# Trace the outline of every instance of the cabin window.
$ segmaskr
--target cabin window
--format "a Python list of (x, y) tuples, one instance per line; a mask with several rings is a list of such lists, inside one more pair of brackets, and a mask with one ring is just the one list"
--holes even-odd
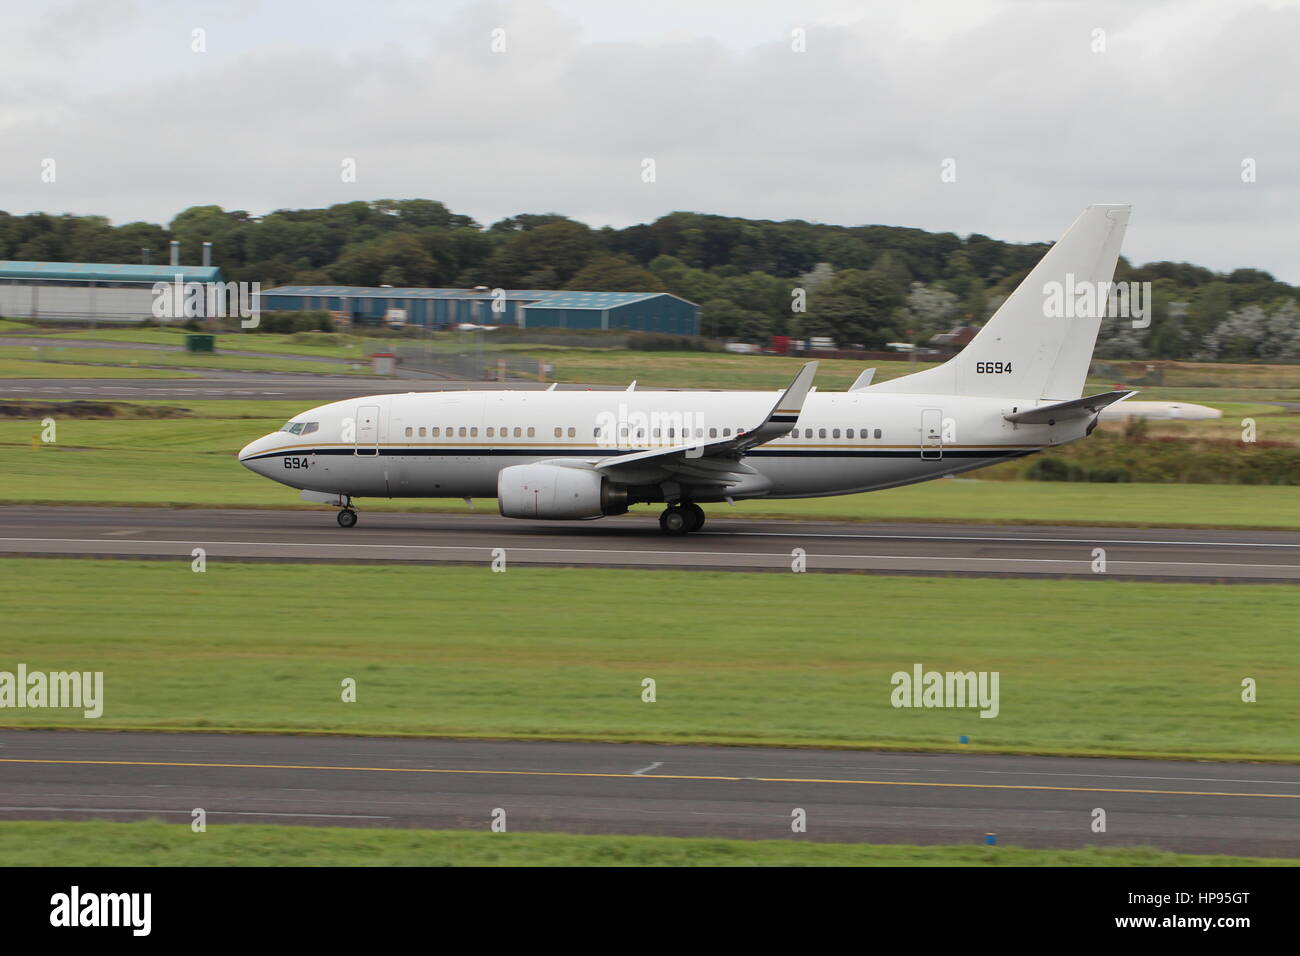
[(426, 437), (426, 428), (422, 426), (418, 430), (418, 437), (422, 438)]
[(799, 428), (793, 428), (790, 433), (790, 436), (794, 438), (799, 438)]
[(572, 438), (576, 437), (576, 427), (570, 426), (567, 431), (568, 437)]
[(488, 427), (486, 431), (487, 437), (494, 437), (494, 427)]
[(716, 427), (711, 427), (709, 430), (709, 437), (714, 438), (718, 437), (718, 431)]
[(465, 426), (459, 426), (459, 437), (466, 437), (467, 433), (467, 430)]
[(827, 436), (827, 429), (821, 428), (819, 431), (819, 438), (825, 439)]
[(535, 428), (531, 426), (527, 428), (527, 437), (531, 438), (535, 437)]
[(470, 427), (470, 437), (478, 437), (478, 427)]
[(879, 440), (882, 436), (882, 430), (878, 428), (874, 430), (874, 437)]
[(652, 437), (657, 438), (661, 437), (661, 428), (654, 428), (652, 431)]
[(847, 428), (845, 434), (846, 438), (853, 439), (855, 436), (855, 428)]
[[(594, 436), (599, 439), (601, 432), (600, 426), (595, 426), (594, 431)], [(556, 437), (560, 437), (560, 429), (556, 427), (555, 433)]]
[(841, 430), (838, 428), (834, 428), (832, 431), (832, 437), (836, 439), (841, 438)]
[(405, 428), (405, 437), (409, 438), (413, 436), (413, 428), (409, 426)]
[(697, 427), (695, 430), (695, 437), (700, 438), (704, 437), (704, 429), (701, 427)]
[(723, 437), (730, 437), (731, 433), (731, 428), (728, 427), (723, 429)]
[(430, 435), (433, 437), (439, 437), (440, 433), (440, 427), (430, 427)]

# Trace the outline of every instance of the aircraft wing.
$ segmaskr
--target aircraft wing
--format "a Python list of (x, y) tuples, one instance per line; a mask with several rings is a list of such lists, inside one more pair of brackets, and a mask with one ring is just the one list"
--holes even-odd
[(1057, 421), (1086, 417), (1097, 414), (1103, 408), (1136, 395), (1137, 390), (1114, 390), (1109, 392), (1058, 403), (1031, 408), (1021, 411), (1014, 409), (1003, 416), (1008, 422), (1027, 424), (1053, 424)]
[(600, 459), (593, 464), (595, 468), (612, 476), (635, 472), (644, 481), (647, 473), (660, 472), (688, 480), (727, 483), (726, 473), (748, 478), (758, 474), (739, 461), (748, 449), (788, 434), (797, 421), (813, 381), (818, 363), (814, 361), (805, 364), (762, 422), (748, 430), (742, 430), (735, 436), (723, 439), (647, 450)]

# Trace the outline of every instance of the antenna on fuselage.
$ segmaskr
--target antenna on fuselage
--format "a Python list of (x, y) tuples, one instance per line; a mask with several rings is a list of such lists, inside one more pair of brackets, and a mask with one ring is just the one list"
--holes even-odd
[(633, 380), (628, 387), (626, 391), (631, 392), (635, 390), (637, 384), (637, 380)]

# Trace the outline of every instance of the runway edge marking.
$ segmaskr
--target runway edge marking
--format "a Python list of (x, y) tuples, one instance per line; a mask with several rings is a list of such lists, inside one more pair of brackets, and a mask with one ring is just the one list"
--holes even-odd
[(367, 767), (336, 765), (275, 765), (227, 763), (82, 760), (40, 758), (0, 758), (0, 763), (233, 769), (261, 769), (471, 775), (681, 780), (728, 782), (758, 782), (943, 788), (1121, 793), (1132, 794), (1243, 797), (1300, 799), (1300, 794), (1196, 791), (1029, 785), (864, 780), (826, 778), (799, 778), (648, 774), (600, 772)]

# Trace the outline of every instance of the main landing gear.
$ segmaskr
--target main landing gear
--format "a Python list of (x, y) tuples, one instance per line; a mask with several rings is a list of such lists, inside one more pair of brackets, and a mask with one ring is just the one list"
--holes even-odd
[(702, 508), (692, 502), (686, 502), (675, 505), (670, 505), (661, 515), (659, 521), (661, 529), (664, 533), (673, 536), (681, 536), (701, 529), (705, 521), (705, 514)]

